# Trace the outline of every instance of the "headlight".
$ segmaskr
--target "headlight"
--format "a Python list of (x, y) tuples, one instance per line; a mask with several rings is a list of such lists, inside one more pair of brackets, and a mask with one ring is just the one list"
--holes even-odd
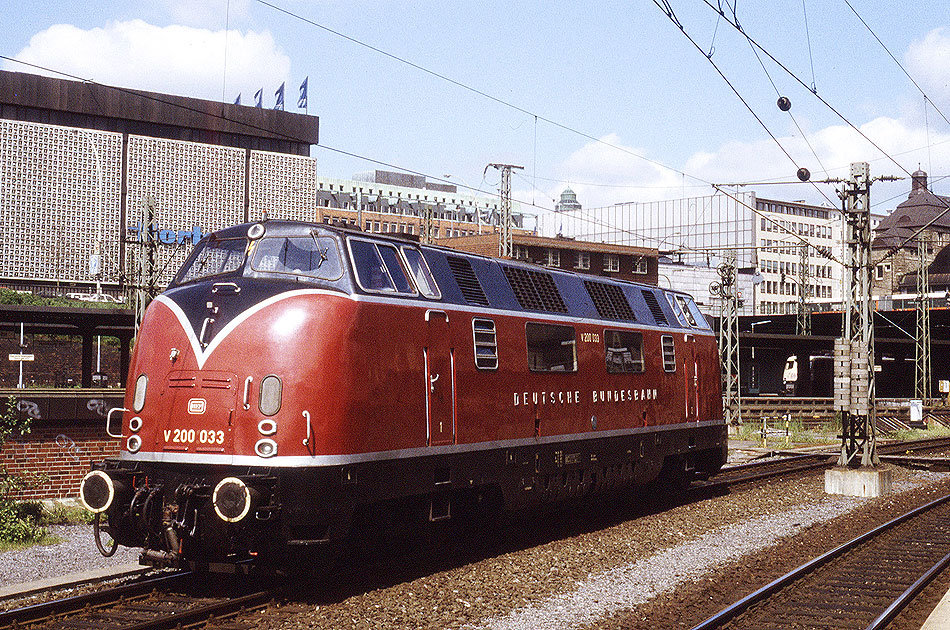
[(250, 511), (253, 498), (252, 492), (242, 480), (234, 477), (228, 477), (218, 483), (213, 492), (212, 502), (216, 514), (223, 520), (227, 522), (237, 522), (243, 519)]
[(131, 453), (135, 453), (139, 451), (142, 445), (142, 439), (137, 435), (131, 435), (127, 440), (126, 446), (128, 451)]
[(116, 494), (116, 484), (106, 473), (100, 470), (96, 470), (88, 473), (80, 483), (80, 498), (83, 505), (90, 511), (94, 513), (100, 513), (106, 511), (114, 501)]
[(271, 439), (266, 438), (258, 441), (255, 446), (255, 451), (257, 455), (263, 458), (268, 458), (277, 454), (277, 443)]
[(148, 377), (144, 374), (141, 374), (136, 380), (133, 399), (133, 410), (137, 413), (141, 412), (144, 407), (148, 381)]

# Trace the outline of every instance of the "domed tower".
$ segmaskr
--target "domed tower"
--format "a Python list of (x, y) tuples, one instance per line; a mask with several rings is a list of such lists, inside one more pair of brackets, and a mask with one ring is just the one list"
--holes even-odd
[(576, 194), (572, 189), (567, 188), (560, 194), (560, 201), (555, 204), (555, 211), (558, 212), (578, 210), (582, 209), (582, 205), (578, 202)]
[(912, 174), (912, 189), (909, 195), (909, 198), (919, 194), (928, 190), (928, 180), (927, 173), (919, 169)]

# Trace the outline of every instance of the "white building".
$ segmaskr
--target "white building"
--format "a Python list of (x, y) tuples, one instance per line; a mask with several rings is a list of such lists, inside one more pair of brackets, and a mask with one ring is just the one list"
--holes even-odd
[[(738, 269), (757, 281), (748, 295), (741, 286), (745, 303), (755, 314), (796, 313), (801, 286), (806, 286), (806, 301), (817, 309), (841, 301), (841, 217), (839, 209), (792, 202), (757, 198), (753, 191), (655, 202), (629, 202), (606, 207), (546, 214), (538, 217), (539, 233), (545, 236), (561, 235), (584, 240), (657, 248), (676, 262), (703, 268), (715, 268), (727, 250), (735, 250)], [(707, 288), (695, 287), (696, 280), (672, 286), (692, 292), (700, 302), (709, 302)], [(800, 270), (803, 244), (807, 244), (806, 283), (801, 285)], [(689, 273), (674, 273), (670, 278), (687, 279)], [(708, 287), (706, 276), (716, 276), (696, 271)]]

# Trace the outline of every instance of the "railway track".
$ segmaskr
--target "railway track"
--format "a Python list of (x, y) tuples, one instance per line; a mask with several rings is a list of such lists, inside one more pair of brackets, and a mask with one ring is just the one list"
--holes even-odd
[[(790, 454), (786, 452), (775, 452), (781, 458), (764, 461), (755, 461), (723, 468), (719, 474), (706, 481), (694, 483), (691, 488), (697, 491), (704, 490), (708, 491), (723, 490), (736, 485), (764, 480), (797, 472), (823, 468), (833, 465), (837, 458), (837, 449), (830, 449), (824, 452), (809, 454)], [(880, 455), (902, 455), (950, 448), (950, 437), (937, 438), (882, 444), (876, 447)]]
[[(29, 626), (36, 629), (135, 628), (140, 630), (162, 628), (188, 627), (213, 617), (219, 619), (231, 615), (244, 616), (240, 610), (250, 611), (266, 607), (268, 602), (286, 599), (280, 585), (257, 589), (246, 584), (246, 579), (232, 581), (233, 587), (212, 589), (184, 571), (176, 574), (140, 578), (120, 586), (0, 613), (0, 628)], [(832, 453), (821, 453), (728, 467), (715, 478), (701, 485), (694, 483), (694, 489), (745, 484), (803, 470), (828, 467)], [(363, 573), (352, 582), (366, 583), (365, 588), (372, 589), (407, 580), (446, 568), (441, 564), (430, 567), (418, 566), (407, 574), (404, 569), (386, 568), (389, 564), (402, 567), (406, 564), (400, 556), (384, 562), (372, 573), (380, 579), (374, 582)], [(886, 448), (898, 453), (944, 448), (950, 445), (950, 439), (895, 444)], [(362, 586), (336, 594), (331, 584), (313, 587), (334, 601), (362, 591)], [(472, 561), (504, 551), (488, 545), (486, 549), (472, 550)], [(566, 523), (557, 528), (562, 533), (551, 536), (565, 535), (576, 530), (575, 524), (565, 517)], [(601, 525), (606, 527), (618, 518), (607, 515)], [(367, 558), (360, 556), (361, 561), (353, 563), (360, 567)], [(283, 611), (291, 614), (292, 608), (282, 607)], [(527, 546), (538, 541), (521, 543)], [(380, 558), (370, 558), (378, 563)], [(391, 572), (395, 577), (386, 577)]]
[(28, 626), (36, 630), (49, 629), (156, 630), (187, 627), (213, 619), (218, 619), (264, 607), (282, 593), (283, 585), (279, 584), (260, 588), (247, 581), (212, 587), (200, 576), (186, 571), (172, 574), (146, 578), (133, 583), (33, 605), (0, 613), (0, 628), (16, 628)]
[(920, 591), (950, 563), (950, 494), (901, 516), (806, 563), (726, 608), (693, 628), (699, 630), (755, 628), (759, 630), (807, 628), (878, 630), (887, 626), (913, 599)]

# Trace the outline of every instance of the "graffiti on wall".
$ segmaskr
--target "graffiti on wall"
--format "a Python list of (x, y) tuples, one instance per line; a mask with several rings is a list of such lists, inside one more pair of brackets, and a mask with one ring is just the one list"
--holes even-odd
[(38, 420), (41, 419), (40, 406), (35, 402), (21, 399), (17, 401), (17, 410), (20, 412), (26, 413), (29, 418)]
[(66, 456), (72, 461), (77, 464), (81, 463), (81, 457), (83, 453), (82, 449), (78, 446), (72, 438), (63, 434), (56, 435), (55, 441), (58, 446), (65, 451)]

